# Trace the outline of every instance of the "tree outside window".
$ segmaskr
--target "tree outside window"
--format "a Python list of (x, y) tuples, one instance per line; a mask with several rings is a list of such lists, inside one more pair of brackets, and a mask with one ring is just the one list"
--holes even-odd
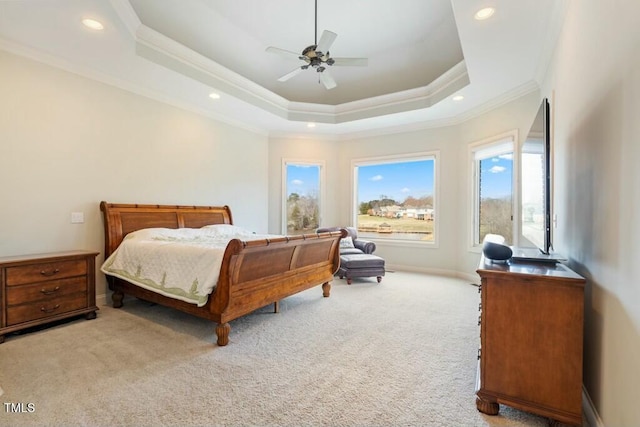
[(320, 190), (322, 165), (318, 164), (294, 162), (285, 162), (284, 166), (285, 176), (285, 192), (286, 196), (284, 210), (286, 215), (284, 228), (287, 235), (294, 235), (308, 233), (313, 233), (319, 227), (320, 221)]
[(478, 207), (479, 223), (479, 241), (482, 242), (486, 234), (499, 234), (505, 238), (505, 243), (511, 245), (513, 241), (513, 202), (512, 185), (513, 153), (502, 153), (498, 156), (478, 161), (479, 177), (479, 203)]
[(514, 138), (510, 135), (490, 142), (474, 145), (472, 149), (474, 186), (473, 233), (473, 241), (475, 246), (481, 244), (487, 233), (502, 235), (505, 239), (505, 244), (514, 245), (514, 186)]

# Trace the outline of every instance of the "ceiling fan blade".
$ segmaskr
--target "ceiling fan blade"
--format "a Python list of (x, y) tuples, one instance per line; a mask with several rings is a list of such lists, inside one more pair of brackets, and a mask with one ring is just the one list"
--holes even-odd
[(334, 62), (330, 65), (341, 66), (367, 66), (368, 64), (368, 58), (332, 58)]
[(329, 51), (329, 49), (335, 40), (337, 36), (337, 34), (327, 30), (324, 30), (318, 43), (316, 47), (316, 52), (320, 52), (325, 53)]
[(288, 50), (282, 49), (275, 47), (266, 47), (266, 52), (277, 54), (286, 58), (292, 59), (296, 59), (300, 60), (302, 56), (298, 53), (293, 52)]
[(334, 89), (337, 85), (337, 84), (333, 78), (328, 72), (329, 71), (323, 70), (325, 71), (319, 72), (319, 78), (322, 83), (327, 90)]
[(300, 67), (299, 67), (277, 79), (279, 80), (277, 81), (284, 82), (290, 79), (304, 70), (304, 68)]

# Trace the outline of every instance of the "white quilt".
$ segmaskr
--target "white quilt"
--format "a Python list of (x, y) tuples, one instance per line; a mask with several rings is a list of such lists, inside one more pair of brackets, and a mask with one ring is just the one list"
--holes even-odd
[(147, 289), (172, 298), (203, 306), (217, 283), (224, 253), (229, 241), (235, 238), (245, 241), (279, 237), (272, 235), (259, 235), (237, 226), (223, 224), (206, 226), (199, 229), (185, 228), (178, 229), (152, 228), (140, 230), (128, 234), (120, 245), (103, 264), (101, 268), (102, 272), (125, 280)]

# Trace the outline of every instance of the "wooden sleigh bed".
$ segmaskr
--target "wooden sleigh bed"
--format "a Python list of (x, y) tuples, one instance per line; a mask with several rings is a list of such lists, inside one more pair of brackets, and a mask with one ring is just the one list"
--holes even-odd
[[(277, 305), (281, 299), (315, 286), (322, 285), (323, 297), (329, 297), (333, 276), (339, 267), (339, 240), (346, 235), (346, 229), (338, 232), (332, 232), (246, 241), (232, 239), (225, 249), (217, 285), (202, 307), (157, 293), (116, 277), (107, 275), (107, 282), (112, 293), (113, 307), (122, 307), (125, 294), (183, 311), (216, 322), (217, 345), (223, 346), (228, 344), (230, 328), (229, 322), (239, 317), (271, 304)], [(113, 253), (129, 232), (149, 228), (199, 228), (206, 225), (221, 224), (232, 224), (232, 215), (229, 206), (179, 206), (103, 203), (99, 204), (103, 214), (105, 233), (105, 260)]]

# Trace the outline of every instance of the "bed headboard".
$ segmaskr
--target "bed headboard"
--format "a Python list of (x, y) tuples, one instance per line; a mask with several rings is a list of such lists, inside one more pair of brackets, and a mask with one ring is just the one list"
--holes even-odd
[(231, 212), (228, 206), (190, 206), (168, 205), (120, 204), (109, 203), (102, 201), (99, 206), (103, 214), (105, 233), (105, 259), (117, 248), (127, 234), (140, 229), (157, 227), (168, 228), (198, 228), (205, 225), (220, 224), (233, 224)]

